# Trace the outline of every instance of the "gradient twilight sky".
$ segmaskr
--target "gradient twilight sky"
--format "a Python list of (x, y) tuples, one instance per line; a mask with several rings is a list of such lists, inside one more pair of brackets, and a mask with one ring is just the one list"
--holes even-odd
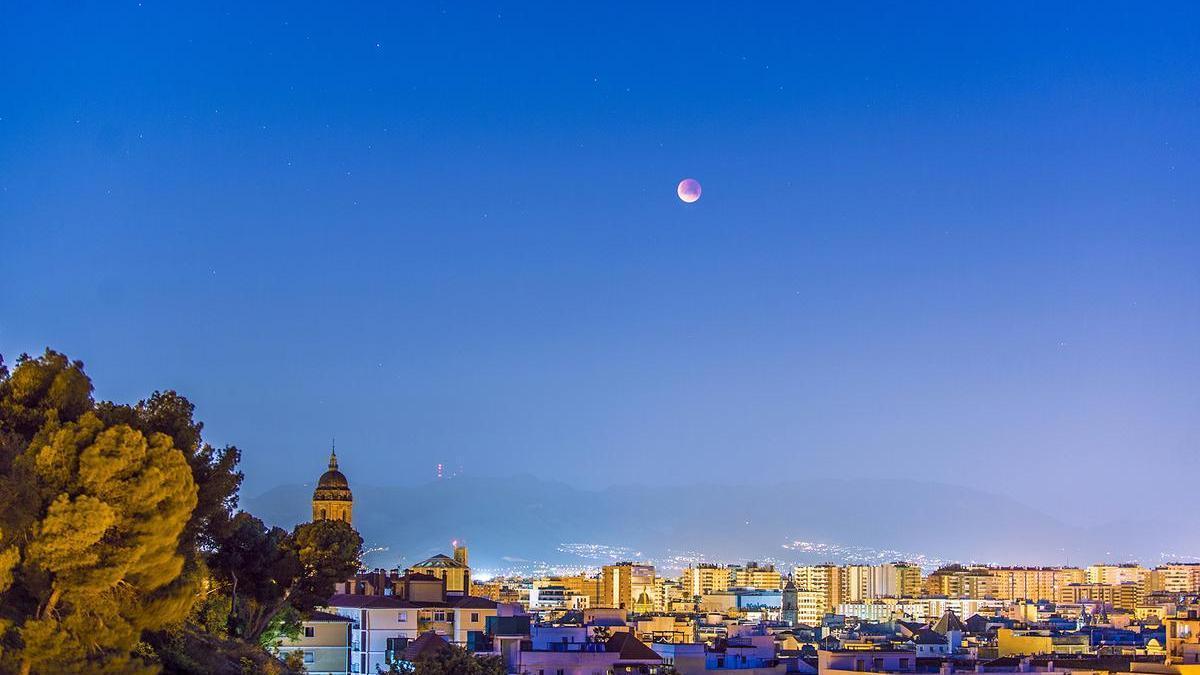
[[(179, 3), (145, 2), (11, 3), (0, 10), (0, 351), (6, 359), (50, 345), (86, 362), (100, 397), (134, 401), (157, 388), (176, 388), (194, 400), (212, 441), (242, 446), (250, 495), (282, 483), (311, 481), (322, 469), (332, 435), (352, 482), (381, 483), (430, 479), (437, 461), (489, 476), (527, 472), (589, 486), (816, 477), (825, 472), (935, 479), (1026, 498), (1051, 478), (1066, 504), (1114, 479), (1126, 487), (1200, 472), (1200, 3), (603, 3)], [(703, 199), (689, 206), (675, 198), (676, 182), (691, 175), (703, 182)], [(1129, 507), (1119, 499), (1087, 501), (1109, 514)]]

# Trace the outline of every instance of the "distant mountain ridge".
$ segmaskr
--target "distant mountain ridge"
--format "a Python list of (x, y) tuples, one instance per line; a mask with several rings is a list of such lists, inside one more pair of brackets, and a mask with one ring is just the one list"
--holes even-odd
[[(964, 487), (917, 481), (825, 478), (757, 485), (709, 484), (646, 487), (623, 486), (594, 491), (524, 475), (507, 478), (459, 477), (413, 486), (371, 486), (353, 482), (355, 523), (370, 547), (384, 549), (371, 553), (365, 562), (378, 566), (406, 566), (431, 554), (448, 550), (452, 539), (469, 541), (473, 567), (508, 568), (538, 564), (593, 566), (621, 557), (655, 560), (665, 567), (701, 557), (713, 561), (776, 560), (782, 563), (885, 561), (924, 555), (927, 566), (945, 561), (1086, 565), (1099, 560), (1141, 559), (1148, 564), (1159, 562), (1159, 551), (1185, 552), (1198, 550), (1196, 533), (1177, 532), (1154, 517), (1132, 526), (1076, 528), (1016, 500)], [(288, 527), (310, 518), (311, 486), (284, 485), (244, 501), (245, 508), (270, 523)]]

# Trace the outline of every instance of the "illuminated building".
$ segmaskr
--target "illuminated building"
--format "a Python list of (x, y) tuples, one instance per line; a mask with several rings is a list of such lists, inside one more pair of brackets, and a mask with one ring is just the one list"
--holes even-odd
[(424, 633), (433, 632), (458, 645), (473, 649), (485, 648), (483, 633), (487, 619), (497, 615), (497, 603), (489, 599), (468, 595), (449, 593), (445, 578), (414, 572), (401, 575), (395, 571), (388, 573), (379, 570), (372, 573), (361, 574), (339, 586), (338, 591), (327, 602), (324, 611), (351, 619), (351, 672), (376, 673), (376, 666), (385, 668), (408, 643)]
[(353, 497), (349, 487), (347, 478), (340, 472), (335, 451), (331, 450), (327, 471), (320, 477), (313, 494), (312, 501), (313, 521), (326, 520), (340, 520), (348, 523), (352, 522)]
[(991, 575), (989, 568), (982, 566), (965, 567), (961, 565), (951, 565), (940, 568), (925, 578), (924, 590), (927, 595), (954, 597), (985, 598), (998, 596), (999, 592), (998, 588), (999, 580)]
[(656, 577), (654, 597), (656, 602), (656, 611), (669, 612), (678, 607), (682, 611), (687, 611), (694, 607), (694, 597), (689, 593), (685, 593), (684, 589), (679, 580), (663, 577)]
[(580, 575), (553, 577), (548, 578), (565, 588), (568, 596), (583, 598), (583, 601), (574, 601), (575, 608), (599, 606), (601, 590), (601, 583), (599, 578)]
[(413, 565), (410, 570), (416, 573), (429, 575), (444, 580), (447, 592), (465, 594), (471, 589), (470, 569), (467, 563), (467, 550), (465, 546), (455, 546), (455, 554), (454, 558), (439, 554)]
[(769, 590), (780, 590), (783, 585), (783, 576), (771, 565), (761, 565), (753, 561), (744, 566), (730, 566), (730, 587)]
[(1070, 654), (1086, 654), (1091, 651), (1090, 638), (1085, 634), (1055, 634), (1050, 631), (1032, 630), (1020, 631), (1001, 627), (997, 632), (996, 644), (998, 655), (1002, 657), (1047, 654), (1065, 655)]
[(870, 621), (885, 622), (897, 619), (904, 619), (922, 622), (937, 620), (948, 612), (952, 612), (956, 615), (970, 617), (976, 614), (993, 614), (1002, 610), (1008, 604), (1004, 601), (990, 599), (929, 597), (921, 598), (883, 598), (857, 603), (843, 603), (836, 608), (835, 613)]
[(1132, 581), (1121, 584), (1108, 584), (1094, 583), (1070, 584), (1059, 589), (1057, 602), (1065, 604), (1078, 604), (1086, 602), (1100, 603), (1113, 608), (1134, 611), (1139, 605), (1143, 604), (1144, 596), (1141, 585)]
[(313, 611), (306, 614), (298, 632), (294, 638), (285, 634), (281, 637), (278, 651), (281, 657), (293, 652), (300, 652), (305, 672), (314, 675), (338, 675), (351, 672), (352, 620), (346, 617), (319, 611)]
[(691, 596), (698, 596), (717, 591), (723, 591), (729, 588), (730, 573), (725, 566), (702, 563), (695, 566), (690, 566), (682, 571), (680, 582), (683, 592)]
[(907, 563), (890, 563), (881, 565), (851, 565), (842, 568), (840, 574), (841, 602), (857, 602), (886, 597), (914, 597), (920, 593), (921, 585), (920, 568)]
[(640, 617), (633, 622), (632, 627), (638, 638), (648, 644), (655, 643), (690, 643), (695, 641), (695, 622), (689, 618), (669, 615), (657, 615), (646, 617)]
[(894, 586), (895, 592), (896, 597), (915, 597), (920, 594), (922, 586), (922, 576), (920, 566), (908, 563), (893, 563), (883, 566), (894, 570), (889, 574), (894, 574), (895, 578)]
[(1163, 620), (1166, 630), (1166, 664), (1171, 665), (1191, 665), (1200, 664), (1200, 613), (1193, 609)]
[(496, 578), (483, 582), (472, 580), (472, 595), (483, 597), (502, 603), (521, 603), (521, 590), (508, 579)]
[(567, 607), (567, 590), (563, 586), (542, 582), (534, 582), (529, 593), (528, 606), (531, 611), (555, 609), (563, 609)]
[(803, 624), (809, 626), (818, 626), (826, 611), (824, 604), (826, 599), (824, 592), (798, 588), (793, 579), (789, 578), (782, 591), (781, 608), (781, 620), (791, 625)]
[(793, 569), (793, 578), (798, 591), (813, 591), (819, 593), (822, 598), (823, 611), (831, 611), (843, 602), (841, 590), (842, 586), (842, 568), (832, 564), (822, 564), (810, 566), (798, 566)]
[(1172, 593), (1200, 593), (1200, 564), (1194, 563), (1171, 563), (1156, 567), (1151, 573), (1151, 590)]
[(1060, 589), (1068, 585), (1086, 582), (1086, 573), (1081, 568), (1061, 567), (1013, 567), (992, 567), (988, 569), (995, 582), (991, 589), (997, 598), (1007, 600), (1050, 600), (1057, 601)]
[(1134, 583), (1141, 584), (1148, 589), (1150, 585), (1151, 570), (1133, 563), (1123, 564), (1100, 564), (1089, 566), (1086, 571), (1086, 582), (1092, 584), (1118, 585), (1128, 583)]
[(642, 593), (653, 594), (655, 590), (655, 568), (651, 565), (623, 562), (618, 564), (603, 566), (601, 576), (601, 596), (597, 607), (632, 609), (635, 601)]

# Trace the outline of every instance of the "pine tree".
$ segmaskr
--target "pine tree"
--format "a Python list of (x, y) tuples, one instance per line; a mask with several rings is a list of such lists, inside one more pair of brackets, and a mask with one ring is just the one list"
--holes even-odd
[(185, 559), (179, 544), (197, 502), (197, 490), (188, 461), (166, 433), (145, 434), (126, 424), (107, 424), (94, 411), (90, 384), (80, 364), (49, 350), (41, 359), (22, 358), (0, 387), (0, 671), (47, 672), (132, 673), (154, 669), (134, 654), (143, 633), (183, 619), (195, 599), (189, 584), (181, 582)]

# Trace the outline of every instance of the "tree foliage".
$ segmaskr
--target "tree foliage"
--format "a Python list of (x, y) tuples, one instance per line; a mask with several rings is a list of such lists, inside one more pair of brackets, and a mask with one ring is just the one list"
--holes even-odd
[(502, 656), (493, 654), (485, 655), (477, 655), (459, 646), (448, 643), (444, 647), (429, 655), (423, 656), (414, 663), (401, 660), (390, 662), (387, 671), (377, 665), (377, 675), (506, 675), (507, 671)]
[(39, 359), (22, 358), (0, 388), (0, 427), (7, 455), (0, 478), (0, 589), (1, 668), (28, 672), (136, 672), (147, 665), (132, 654), (144, 631), (158, 628), (185, 617), (192, 601), (178, 586), (185, 565), (178, 543), (196, 504), (197, 489), (184, 455), (164, 433), (145, 434), (125, 424), (108, 425), (92, 410), (91, 385), (79, 364), (49, 350)]
[(349, 524), (339, 521), (320, 521), (298, 525), (291, 533), (277, 527), (269, 528), (252, 515), (242, 512), (234, 517), (224, 537), (215, 542), (215, 551), (208, 560), (213, 579), (224, 583), (233, 598), (229, 632), (251, 641), (260, 641), (288, 609), (307, 613), (323, 603), (333, 594), (334, 584), (351, 576), (358, 568), (363, 540)]
[(501, 655), (476, 655), (461, 647), (451, 644), (444, 649), (438, 651), (435, 655), (418, 660), (411, 671), (414, 675), (503, 675), (507, 672)]
[(356, 571), (363, 541), (348, 524), (334, 521), (300, 525), (289, 533), (236, 510), (242, 475), (237, 469), (241, 452), (231, 445), (219, 449), (205, 442), (191, 402), (174, 391), (157, 392), (133, 405), (94, 401), (92, 384), (81, 363), (49, 349), (41, 357), (20, 356), (10, 371), (0, 358), (0, 672), (46, 672), (132, 673), (165, 669), (174, 672), (271, 672), (282, 668), (262, 650), (298, 630), (300, 613), (325, 603), (337, 583)]
[(197, 504), (180, 543), (181, 549), (189, 554), (189, 565), (196, 562), (196, 553), (211, 550), (215, 538), (226, 528), (238, 502), (238, 492), (244, 475), (237, 469), (241, 454), (236, 446), (214, 447), (202, 440), (203, 423), (194, 420), (194, 405), (186, 398), (173, 391), (157, 392), (132, 406), (107, 402), (98, 404), (98, 414), (111, 424), (126, 424), (147, 434), (162, 433), (171, 437), (175, 446), (185, 455), (198, 489)]

